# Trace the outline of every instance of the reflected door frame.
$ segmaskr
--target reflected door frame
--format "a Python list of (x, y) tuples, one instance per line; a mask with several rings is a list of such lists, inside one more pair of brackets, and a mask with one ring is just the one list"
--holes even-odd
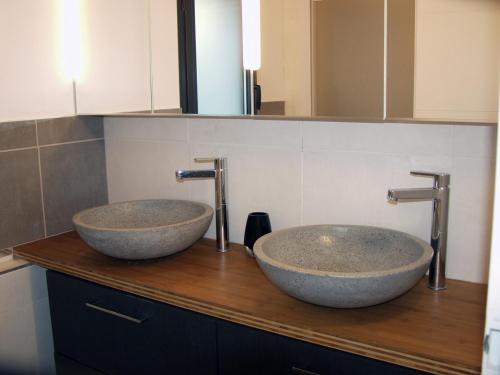
[(194, 114), (198, 113), (197, 69), (196, 50), (195, 8), (195, 0), (177, 0), (178, 34), (179, 66), (180, 105), (183, 113)]

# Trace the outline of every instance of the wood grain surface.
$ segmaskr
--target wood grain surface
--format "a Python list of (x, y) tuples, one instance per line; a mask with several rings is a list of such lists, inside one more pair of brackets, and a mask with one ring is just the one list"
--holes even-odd
[(203, 239), (184, 252), (160, 260), (133, 262), (115, 259), (103, 255), (88, 247), (75, 232), (65, 234), (17, 247), (14, 254), (41, 266), (142, 296), (227, 320), (328, 347), (437, 374), (480, 374), (486, 295), (486, 285), (449, 280), (447, 291), (436, 293), (428, 289), (424, 279), (407, 294), (385, 304), (361, 309), (337, 309), (315, 306), (290, 297), (271, 284), (259, 268), (255, 260), (246, 256), (242, 246), (233, 244), (230, 252), (223, 254), (216, 252), (215, 241)]

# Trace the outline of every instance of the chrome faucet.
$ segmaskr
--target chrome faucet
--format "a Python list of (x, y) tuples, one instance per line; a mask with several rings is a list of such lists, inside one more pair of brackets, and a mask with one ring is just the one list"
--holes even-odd
[(199, 163), (210, 162), (214, 162), (214, 168), (207, 170), (177, 170), (175, 174), (178, 181), (181, 182), (187, 179), (215, 179), (215, 205), (216, 227), (216, 238), (218, 251), (225, 252), (229, 250), (229, 241), (227, 215), (227, 203), (226, 199), (227, 193), (227, 183), (226, 179), (227, 171), (227, 158), (195, 158), (194, 161)]
[(434, 250), (433, 256), (429, 270), (429, 274), (428, 287), (436, 291), (446, 289), (446, 278), (445, 274), (447, 241), (447, 234), (449, 203), (449, 195), (450, 175), (445, 173), (413, 172), (409, 173), (414, 176), (434, 177), (434, 186), (430, 188), (402, 189), (392, 189), (388, 191), (387, 199), (390, 201), (409, 200), (432, 200), (433, 204), (433, 215), (431, 237), (431, 245)]

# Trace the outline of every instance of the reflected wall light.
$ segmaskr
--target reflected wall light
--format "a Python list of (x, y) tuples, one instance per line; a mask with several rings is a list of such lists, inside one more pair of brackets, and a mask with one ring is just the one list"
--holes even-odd
[(243, 65), (246, 70), (258, 70), (261, 66), (261, 32), (260, 9), (260, 0), (242, 0), (242, 25), (243, 47)]
[(82, 47), (81, 22), (81, 0), (60, 0), (60, 25), (61, 49), (63, 69), (65, 78), (74, 82), (79, 81), (82, 77), (83, 64)]
[(260, 69), (261, 65), (261, 32), (260, 9), (260, 0), (242, 0), (242, 37), (243, 59), (243, 65), (245, 72), (245, 94), (246, 114), (255, 114), (256, 110), (255, 99), (255, 91), (258, 90), (260, 95), (260, 88), (255, 81), (255, 71)]

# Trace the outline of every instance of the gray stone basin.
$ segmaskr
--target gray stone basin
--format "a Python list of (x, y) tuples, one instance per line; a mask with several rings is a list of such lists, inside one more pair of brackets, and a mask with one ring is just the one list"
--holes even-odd
[(73, 222), (79, 235), (89, 246), (102, 253), (113, 257), (132, 260), (139, 260), (163, 257), (186, 249), (203, 236), (207, 230), (211, 222), (214, 210), (206, 204), (190, 201), (157, 199), (116, 203), (84, 210), (73, 217)]
[(324, 306), (342, 308), (354, 308), (380, 304), (401, 295), (410, 289), (420, 280), (427, 270), (432, 258), (433, 250), (426, 242), (403, 232), (374, 227), (342, 225), (313, 225), (280, 230), (261, 237), (254, 245), (254, 253), (259, 265), (268, 278), (277, 286), (291, 296), (310, 303)]

